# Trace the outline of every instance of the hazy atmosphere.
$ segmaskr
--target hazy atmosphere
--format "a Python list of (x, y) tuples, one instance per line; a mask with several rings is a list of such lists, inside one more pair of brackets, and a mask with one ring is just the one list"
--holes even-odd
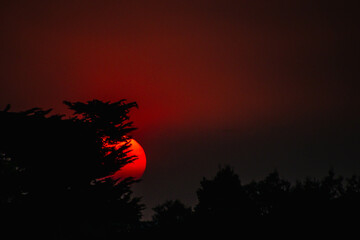
[(86, 101), (94, 99), (113, 101), (124, 99), (137, 102), (139, 108), (131, 110), (130, 119), (138, 129), (131, 134), (143, 146), (147, 159), (147, 166), (141, 182), (134, 185), (133, 190), (146, 206), (144, 217), (150, 219), (151, 208), (167, 200), (179, 199), (191, 207), (197, 202), (196, 190), (202, 177), (213, 177), (220, 166), (231, 165), (244, 183), (264, 177), (276, 168), (282, 176), (294, 181), (308, 176), (323, 177), (331, 167), (335, 172), (346, 176), (360, 173), (360, 129), (359, 60), (360, 56), (359, 1), (312, 1), (308, 0), (282, 1), (215, 1), (76, 1), (2, 1), (0, 7), (1, 47), (0, 66), (0, 110), (10, 103), (14, 112), (35, 107), (54, 108), (53, 113), (66, 114), (71, 113), (61, 101)]

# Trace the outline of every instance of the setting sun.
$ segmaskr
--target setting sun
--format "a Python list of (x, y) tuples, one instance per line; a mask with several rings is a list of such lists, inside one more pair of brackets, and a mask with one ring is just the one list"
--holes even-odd
[[(137, 141), (133, 139), (129, 139), (130, 143), (130, 147), (126, 150), (129, 151), (128, 155), (131, 156), (136, 156), (136, 158), (133, 162), (129, 163), (120, 169), (111, 176), (114, 180), (123, 179), (128, 177), (132, 177), (135, 179), (140, 179), (142, 176), (145, 170), (146, 166), (146, 158), (144, 150), (141, 146)], [(125, 143), (119, 143), (117, 144), (116, 144), (115, 148), (119, 148)]]

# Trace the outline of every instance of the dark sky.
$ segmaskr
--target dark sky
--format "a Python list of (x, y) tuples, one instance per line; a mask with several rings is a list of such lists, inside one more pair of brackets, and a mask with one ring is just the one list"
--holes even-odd
[(196, 202), (196, 191), (203, 176), (212, 177), (220, 165), (231, 164), (244, 182), (261, 178), (276, 168), (282, 176), (293, 180), (310, 176), (323, 176), (330, 167), (345, 175), (360, 173), (359, 108), (360, 9), (358, 1), (279, 0), (245, 1), (237, 0), (175, 1), (14, 1), (1, 1), (0, 37), (0, 108), (11, 102), (14, 111), (33, 107), (54, 108), (54, 113), (65, 113), (62, 100), (81, 101), (95, 99), (116, 101), (123, 98), (138, 102), (140, 109), (133, 112), (132, 118), (139, 129), (133, 136), (144, 146), (148, 159), (148, 165), (142, 182), (134, 188), (136, 194), (142, 196), (149, 208), (166, 200), (177, 198), (193, 206)]

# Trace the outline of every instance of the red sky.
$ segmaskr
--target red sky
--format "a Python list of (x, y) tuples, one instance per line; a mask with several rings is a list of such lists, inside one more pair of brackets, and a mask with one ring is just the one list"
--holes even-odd
[[(193, 199), (184, 195), (195, 189), (201, 177), (216, 171), (217, 164), (230, 163), (248, 179), (259, 177), (275, 168), (296, 176), (326, 171), (331, 164), (346, 172), (359, 170), (359, 164), (354, 164), (356, 140), (359, 103), (359, 22), (357, 1), (279, 1), (186, 1), (165, 1), (2, 1), (0, 9), (1, 44), (0, 69), (0, 107), (10, 103), (15, 111), (37, 106), (47, 108), (54, 107), (56, 113), (64, 113), (63, 100), (82, 101), (95, 99), (116, 101), (123, 98), (138, 102), (140, 109), (134, 111), (132, 118), (139, 129), (134, 135), (144, 147), (148, 158), (148, 168), (144, 178), (142, 195), (154, 190), (150, 186), (160, 185), (159, 200), (175, 197)], [(327, 160), (329, 156), (348, 157), (349, 161)], [(328, 150), (334, 146), (342, 146), (332, 155)], [(190, 176), (184, 183), (180, 173)], [(185, 185), (188, 190), (175, 191)], [(334, 137), (338, 142), (329, 144)], [(179, 173), (171, 175), (171, 170)], [(152, 205), (156, 200), (148, 200)]]

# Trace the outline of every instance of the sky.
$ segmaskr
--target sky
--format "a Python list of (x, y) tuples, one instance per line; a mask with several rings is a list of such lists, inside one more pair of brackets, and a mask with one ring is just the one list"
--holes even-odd
[(95, 99), (110, 101), (125, 99), (138, 102), (139, 107), (130, 114), (138, 130), (132, 135), (144, 148), (147, 158), (147, 167), (142, 182), (133, 187), (136, 195), (143, 196), (143, 201), (149, 209), (169, 199), (179, 199), (189, 205), (196, 205), (196, 190), (202, 177), (212, 178), (220, 166), (231, 165), (244, 183), (262, 178), (275, 169), (284, 177), (292, 180), (325, 175), (331, 166), (339, 174), (348, 175), (360, 172), (359, 82), (360, 34), (359, 1), (292, 0), (270, 0), (144, 1), (41, 1), (9, 1), (0, 2), (0, 109), (12, 103), (12, 110), (22, 110), (34, 107), (54, 108), (54, 113), (69, 113), (61, 101), (85, 101)]

